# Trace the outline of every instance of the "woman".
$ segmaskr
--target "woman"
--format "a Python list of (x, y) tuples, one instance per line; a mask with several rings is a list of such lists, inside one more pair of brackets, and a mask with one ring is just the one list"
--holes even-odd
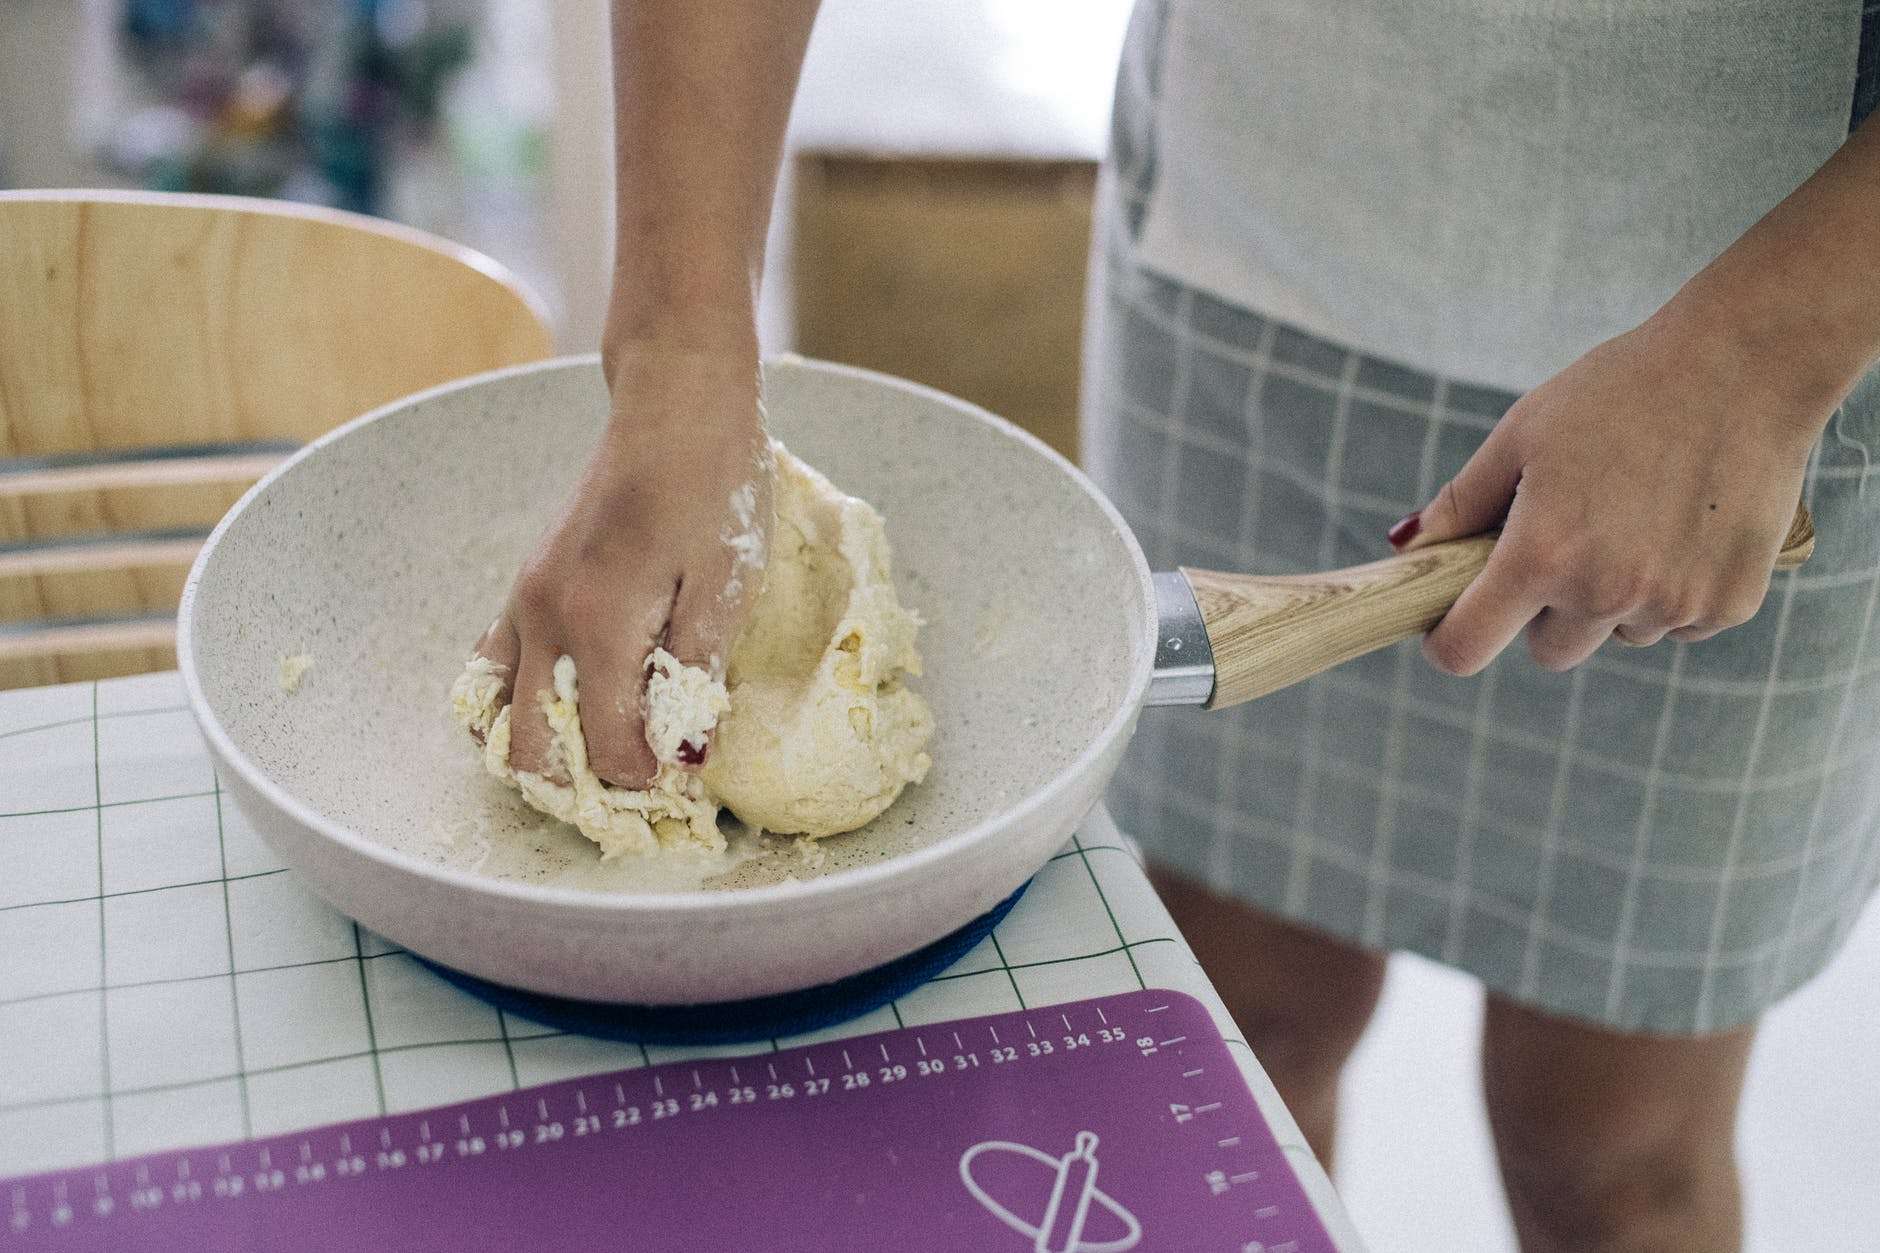
[[(1880, 874), (1879, 641), (1869, 639), (1880, 574), (1867, 448), (1880, 432), (1880, 254), (1880, 129), (1860, 125), (1875, 94), (1880, 32), (1857, 0), (1401, 5), (1375, 0), (1276, 0), (1258, 5), (1143, 0), (1127, 43), (1095, 252), (1086, 394), (1087, 458), (1161, 567), (1181, 562), (1264, 570), (1322, 568), (1499, 526), (1504, 534), (1487, 568), (1415, 653), (1395, 649), (1226, 715), (1145, 722), (1113, 801), (1160, 864), (1162, 889), (1315, 1147), (1330, 1158), (1338, 1074), (1375, 1005), (1388, 949), (1414, 949), (1478, 975), (1488, 987), (1483, 1079), (1505, 1184), (1524, 1249), (1726, 1250), (1741, 1243), (1731, 1128), (1757, 1015), (1827, 963)], [(563, 651), (576, 658), (596, 770), (629, 787), (652, 771), (638, 715), (641, 661), (656, 638), (697, 665), (722, 657), (745, 607), (725, 600), (727, 500), (762, 445), (752, 311), (782, 133), (816, 0), (734, 5), (615, 0), (618, 254), (603, 351), (615, 416), (564, 515), (518, 578), (510, 608), (479, 647), (536, 692)], [(1771, 565), (1799, 495), (1824, 537), (1809, 567), (1771, 582)], [(517, 766), (539, 769), (548, 732), (533, 710), (513, 730)]]

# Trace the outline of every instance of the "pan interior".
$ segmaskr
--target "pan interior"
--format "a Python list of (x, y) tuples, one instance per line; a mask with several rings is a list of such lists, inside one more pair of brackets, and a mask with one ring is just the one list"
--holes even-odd
[[(820, 857), (787, 840), (734, 838), (746, 859), (701, 881), (698, 867), (627, 858), (604, 864), (579, 833), (536, 813), (483, 772), (473, 746), (449, 718), (446, 694), (472, 643), (498, 612), (516, 568), (562, 501), (608, 411), (598, 366), (584, 358), (502, 374), (400, 404), (322, 444), (267, 485), (232, 519), (200, 570), (190, 638), (209, 711), (245, 757), (296, 800), (368, 840), (431, 862), (501, 879), (620, 892), (739, 887), (832, 874), (932, 844), (1009, 810), (1069, 768), (1125, 706), (1147, 655), (1146, 574), (1139, 551), (1087, 486), (1034, 446), (957, 401), (873, 375), (789, 359), (765, 367), (771, 430), (843, 489), (870, 499), (886, 516), (901, 596), (924, 616), (922, 691), (936, 712), (932, 773), (866, 829), (820, 842)], [(294, 695), (281, 690), (279, 659), (304, 652), (315, 662)]]

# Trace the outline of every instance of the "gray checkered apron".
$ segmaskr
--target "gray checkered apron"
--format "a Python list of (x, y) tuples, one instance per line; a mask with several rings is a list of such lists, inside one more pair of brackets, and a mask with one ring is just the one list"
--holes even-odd
[[(1230, 711), (1148, 710), (1109, 799), (1117, 820), (1164, 863), (1252, 905), (1376, 950), (1409, 949), (1476, 975), (1493, 991), (1544, 1010), (1631, 1030), (1697, 1034), (1746, 1022), (1819, 971), (1835, 953), (1880, 879), (1880, 471), (1866, 451), (1880, 445), (1880, 371), (1842, 405), (1810, 462), (1805, 492), (1822, 540), (1804, 570), (1778, 576), (1754, 621), (1706, 642), (1633, 650), (1609, 645), (1571, 673), (1545, 672), (1514, 646), (1477, 678), (1450, 678), (1426, 665), (1412, 641)], [(1382, 534), (1461, 467), (1515, 396), (1358, 353), (1156, 275), (1133, 260), (1132, 242), (1155, 163), (1147, 100), (1126, 72), (1119, 84), (1114, 145), (1100, 205), (1086, 371), (1085, 460), (1136, 532), (1154, 569), (1186, 565), (1274, 573), (1307, 572), (1371, 560), (1388, 551)], [(1880, 38), (1864, 39), (1855, 119), (1873, 104)]]

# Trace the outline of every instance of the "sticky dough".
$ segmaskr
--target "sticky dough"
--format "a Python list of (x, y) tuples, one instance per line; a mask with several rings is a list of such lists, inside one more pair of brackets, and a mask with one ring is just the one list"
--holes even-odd
[[(649, 660), (646, 713), (649, 743), (660, 766), (649, 789), (634, 791), (608, 786), (589, 769), (573, 659), (563, 656), (554, 668), (554, 692), (540, 695), (552, 733), (551, 762), (570, 784), (509, 767), (509, 708), (498, 709), (502, 678), (484, 658), (473, 658), (452, 689), (457, 721), (484, 737), (484, 766), (544, 812), (570, 823), (600, 847), (603, 858), (665, 850), (723, 851), (715, 816), (721, 804), (752, 827), (814, 839), (852, 830), (872, 820), (928, 771), (933, 720), (926, 702), (903, 682), (919, 672), (918, 617), (900, 604), (892, 585), (889, 547), (880, 514), (773, 443), (776, 462), (775, 522), (760, 594), (731, 653), (724, 683), (658, 649)], [(689, 771), (678, 762), (680, 745), (716, 728), (716, 738), (704, 769)], [(727, 539), (745, 567), (765, 557), (749, 530)], [(734, 513), (747, 523), (751, 505), (733, 494)]]

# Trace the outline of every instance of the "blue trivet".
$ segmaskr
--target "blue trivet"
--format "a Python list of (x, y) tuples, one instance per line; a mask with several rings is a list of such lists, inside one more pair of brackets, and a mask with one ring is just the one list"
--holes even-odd
[(1022, 897), (1028, 882), (991, 910), (960, 929), (916, 951), (872, 969), (805, 990), (743, 1000), (692, 1005), (615, 1004), (554, 997), (502, 986), (420, 958), (429, 968), (458, 987), (508, 1013), (571, 1032), (634, 1043), (673, 1045), (712, 1045), (774, 1039), (806, 1033), (856, 1018), (917, 988), (956, 962), (988, 935)]

